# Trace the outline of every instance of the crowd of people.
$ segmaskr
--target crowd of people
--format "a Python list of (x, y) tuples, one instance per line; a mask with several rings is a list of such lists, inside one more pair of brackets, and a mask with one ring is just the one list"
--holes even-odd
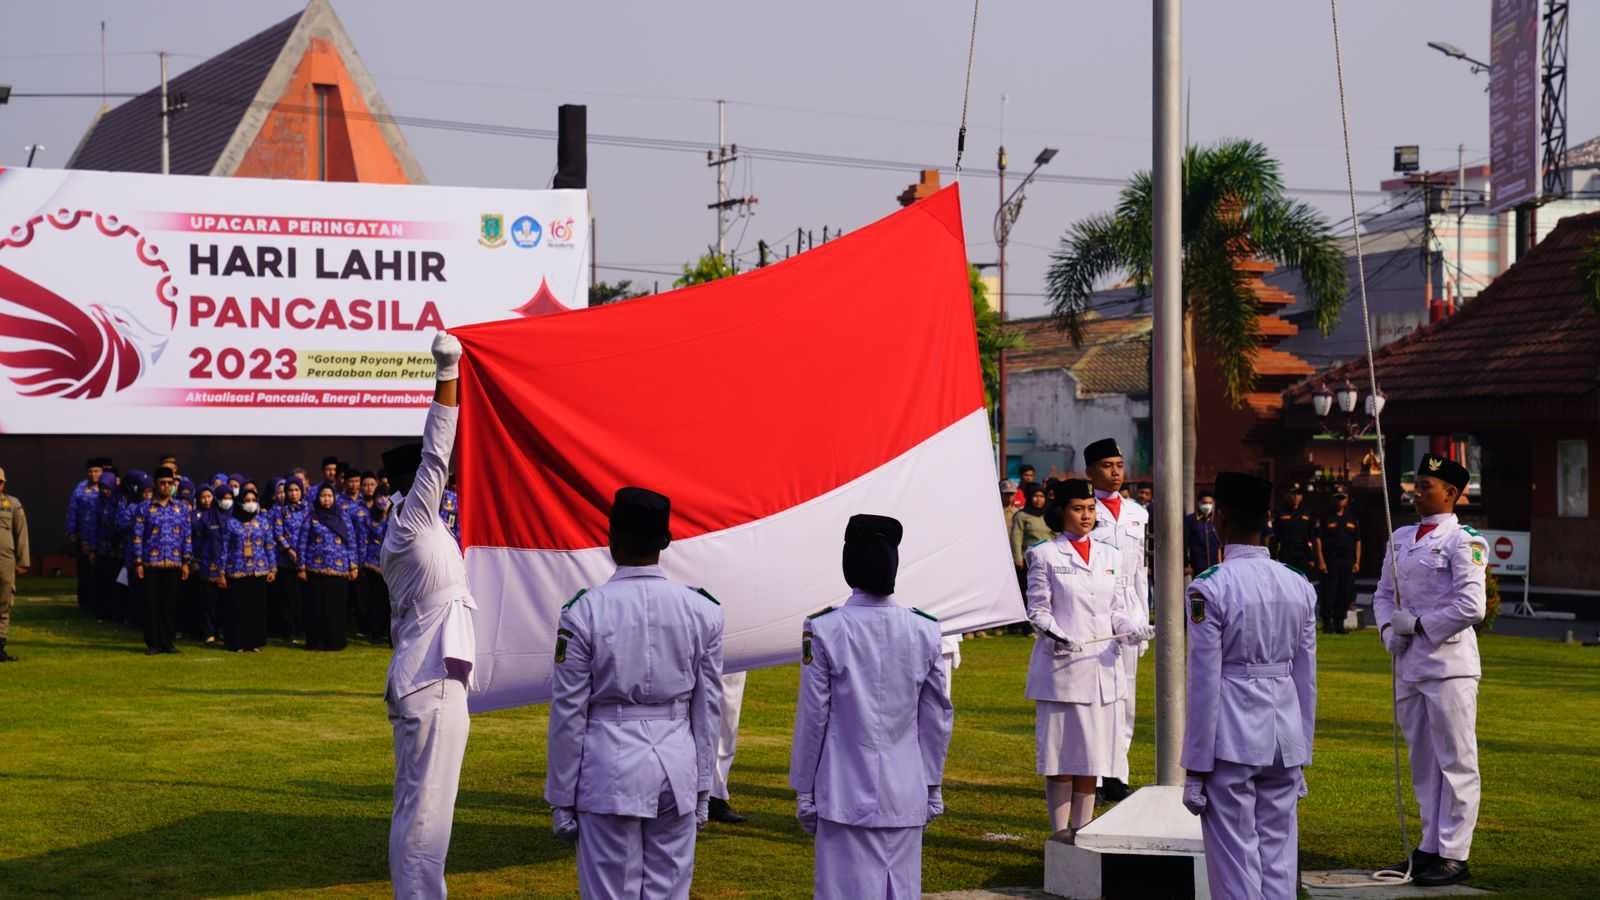
[[(77, 600), (81, 609), (101, 620), (142, 627), (147, 654), (176, 653), (180, 637), (238, 652), (260, 652), (272, 635), (289, 645), (322, 651), (344, 650), (351, 635), (378, 644), (390, 644), (390, 597), (380, 568), (381, 547), (389, 524), (392, 488), (384, 470), (366, 470), (332, 457), (323, 459), (318, 481), (300, 467), (260, 482), (240, 472), (220, 472), (199, 481), (182, 473), (176, 456), (161, 457), (153, 469), (118, 469), (108, 457), (87, 459), (85, 479), (74, 486), (66, 512), (66, 541), (77, 562)], [(453, 490), (445, 491), (438, 513), (448, 530), (459, 541), (459, 499)]]

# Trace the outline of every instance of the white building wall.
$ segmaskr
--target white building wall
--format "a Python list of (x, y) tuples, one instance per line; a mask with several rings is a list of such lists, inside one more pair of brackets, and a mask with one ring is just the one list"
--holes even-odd
[(1115, 438), (1129, 458), (1130, 468), (1138, 441), (1138, 421), (1150, 419), (1150, 402), (1119, 394), (1083, 394), (1076, 379), (1066, 369), (1043, 369), (1007, 374), (1008, 454), (1036, 467), (1040, 478), (1046, 477), (1053, 465), (1059, 473), (1082, 473), (1082, 447), (1107, 436)]

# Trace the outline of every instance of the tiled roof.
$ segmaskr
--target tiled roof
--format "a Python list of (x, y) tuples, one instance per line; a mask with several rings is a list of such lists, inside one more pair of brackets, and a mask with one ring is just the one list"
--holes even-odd
[[(298, 13), (169, 80), (168, 95), (186, 95), (189, 107), (170, 118), (170, 173), (188, 175), (210, 175), (302, 15)], [(156, 173), (160, 171), (160, 86), (99, 115), (66, 167), (76, 169)]]
[[(1600, 318), (1586, 307), (1577, 262), (1600, 235), (1600, 212), (1562, 219), (1554, 231), (1454, 316), (1419, 328), (1410, 335), (1381, 348), (1374, 356), (1379, 386), (1386, 395), (1416, 401), (1564, 397), (1582, 397), (1600, 389)], [(1320, 382), (1366, 381), (1366, 359), (1359, 358), (1286, 390), (1287, 402), (1308, 403)]]
[(1565, 165), (1572, 168), (1591, 167), (1600, 167), (1600, 137), (1596, 137), (1569, 148), (1564, 158)]
[(1069, 333), (1057, 329), (1051, 317), (1012, 320), (1008, 325), (1022, 336), (1023, 349), (1007, 352), (1007, 367), (1013, 372), (1063, 368), (1069, 370), (1085, 392), (1145, 396), (1150, 393), (1149, 364), (1151, 319), (1148, 315), (1119, 318), (1090, 318), (1083, 322), (1083, 344), (1074, 348)]

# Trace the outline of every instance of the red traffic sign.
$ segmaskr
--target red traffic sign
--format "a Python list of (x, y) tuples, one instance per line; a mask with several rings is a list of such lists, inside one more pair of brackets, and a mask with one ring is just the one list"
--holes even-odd
[(1513, 543), (1508, 537), (1500, 536), (1494, 543), (1493, 550), (1497, 558), (1503, 560), (1509, 559), (1513, 552)]

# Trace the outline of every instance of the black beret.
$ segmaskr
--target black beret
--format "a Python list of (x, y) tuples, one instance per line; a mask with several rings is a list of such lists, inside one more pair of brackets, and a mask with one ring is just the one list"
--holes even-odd
[(99, 457), (91, 457), (86, 459), (85, 468), (97, 467), (101, 467), (102, 465)]
[(629, 486), (617, 489), (610, 515), (610, 525), (612, 532), (649, 541), (659, 541), (657, 549), (664, 549), (670, 541), (670, 497), (645, 488)]
[(1271, 507), (1272, 485), (1270, 481), (1250, 474), (1235, 472), (1223, 472), (1218, 474), (1215, 485), (1215, 496), (1218, 503), (1227, 509), (1243, 515), (1264, 514)]
[(333, 456), (328, 456), (323, 458), (321, 465), (324, 468), (330, 465), (338, 465), (339, 461), (337, 457)]
[(1056, 491), (1056, 498), (1058, 502), (1074, 499), (1094, 499), (1094, 494), (1090, 482), (1085, 479), (1074, 478), (1059, 482)]
[(176, 476), (174, 471), (171, 467), (165, 466), (161, 466), (156, 469), (153, 477), (157, 480), (165, 478), (168, 479), (174, 479)]
[(1418, 477), (1426, 476), (1438, 479), (1454, 486), (1460, 491), (1465, 491), (1471, 476), (1467, 469), (1458, 463), (1433, 453), (1427, 453), (1419, 460), (1416, 473)]
[(861, 542), (882, 542), (892, 546), (898, 546), (903, 536), (903, 526), (897, 519), (886, 516), (867, 514), (856, 514), (849, 519), (845, 533), (846, 544)]
[(1104, 459), (1114, 457), (1120, 457), (1124, 455), (1113, 438), (1105, 438), (1089, 444), (1084, 450), (1084, 457), (1086, 465), (1092, 465)]

